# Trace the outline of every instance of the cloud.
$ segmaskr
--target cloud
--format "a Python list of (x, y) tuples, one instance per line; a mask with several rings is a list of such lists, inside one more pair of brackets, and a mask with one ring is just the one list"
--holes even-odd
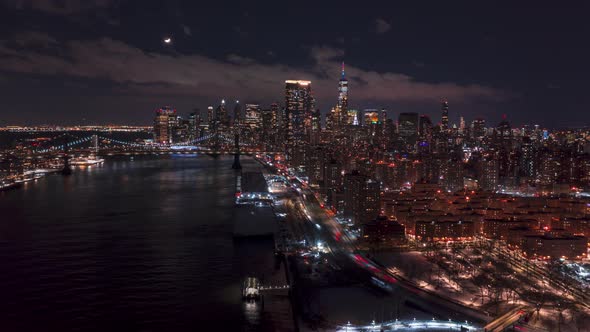
[[(340, 68), (339, 58), (345, 53), (341, 50), (328, 47), (315, 47), (310, 50), (314, 62), (311, 66), (302, 68), (277, 64), (263, 64), (239, 55), (233, 54), (222, 60), (200, 55), (164, 54), (148, 52), (109, 37), (96, 40), (82, 41), (70, 41), (56, 46), (52, 44), (49, 48), (31, 49), (12, 46), (5, 42), (0, 44), (0, 71), (46, 75), (61, 75), (81, 78), (109, 80), (124, 91), (142, 92), (147, 94), (199, 96), (217, 99), (221, 95), (241, 97), (247, 95), (250, 99), (270, 102), (281, 99), (285, 79), (302, 79), (311, 80), (315, 96), (319, 100), (335, 100), (335, 86)], [(490, 100), (502, 100), (506, 95), (501, 91), (477, 84), (461, 85), (450, 82), (435, 83), (421, 82), (407, 75), (398, 73), (369, 71), (347, 64), (347, 76), (350, 81), (351, 96), (357, 104), (363, 101), (380, 102), (436, 102), (443, 96), (451, 100), (461, 100), (482, 98)]]
[(43, 32), (29, 31), (21, 32), (15, 35), (13, 40), (18, 46), (23, 47), (35, 47), (48, 48), (52, 46), (58, 46), (58, 41), (54, 38), (47, 34)]
[(99, 9), (106, 9), (118, 5), (120, 1), (114, 0), (0, 0), (0, 5), (17, 10), (32, 10), (45, 12), (50, 14), (61, 15), (77, 14), (78, 13), (88, 12)]
[(249, 65), (255, 63), (255, 60), (237, 55), (235, 54), (231, 54), (227, 56), (227, 60), (232, 63), (240, 65)]
[(311, 55), (316, 61), (321, 63), (327, 60), (333, 60), (331, 59), (342, 57), (344, 54), (344, 50), (330, 47), (328, 46), (316, 46), (311, 48)]
[(380, 18), (377, 18), (375, 21), (375, 25), (376, 31), (378, 34), (382, 34), (388, 32), (391, 28), (391, 24), (385, 20)]
[(188, 26), (184, 25), (182, 26), (183, 28), (183, 32), (184, 30), (185, 35), (190, 36), (192, 36), (192, 32), (190, 28)]

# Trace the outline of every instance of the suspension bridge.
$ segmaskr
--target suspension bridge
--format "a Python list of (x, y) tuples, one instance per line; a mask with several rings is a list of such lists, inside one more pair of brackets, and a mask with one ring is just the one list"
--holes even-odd
[(255, 142), (251, 140), (240, 140), (239, 136), (219, 133), (211, 134), (183, 142), (171, 144), (164, 144), (141, 141), (127, 141), (97, 134), (80, 137), (75, 136), (69, 133), (65, 133), (52, 139), (50, 143), (34, 150), (34, 153), (39, 154), (82, 153), (91, 153), (104, 155), (155, 154), (190, 153), (198, 153), (218, 155), (221, 154), (231, 154), (280, 153), (274, 149), (269, 149), (261, 142)]

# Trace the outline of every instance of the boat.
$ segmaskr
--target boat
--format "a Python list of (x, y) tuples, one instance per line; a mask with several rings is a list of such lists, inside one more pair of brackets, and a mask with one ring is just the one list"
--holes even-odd
[(92, 155), (86, 158), (83, 157), (73, 158), (69, 161), (69, 164), (73, 166), (91, 166), (99, 164), (102, 164), (105, 160), (94, 155)]
[(244, 281), (242, 287), (242, 296), (243, 300), (247, 301), (256, 300), (260, 299), (260, 282), (258, 278), (254, 277), (247, 277)]
[(35, 172), (33, 171), (27, 171), (23, 173), (16, 177), (15, 182), (16, 183), (24, 183), (29, 182), (35, 180)]

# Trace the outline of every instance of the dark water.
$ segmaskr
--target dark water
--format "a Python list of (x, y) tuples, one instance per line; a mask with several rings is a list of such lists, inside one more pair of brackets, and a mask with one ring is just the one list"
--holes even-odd
[(230, 168), (231, 158), (213, 158), (208, 156), (186, 157), (171, 157), (161, 158), (109, 159), (103, 166), (77, 171), (70, 177), (52, 175), (14, 191), (0, 193), (0, 331), (109, 330), (148, 331), (201, 331), (211, 329), (237, 331), (263, 329), (264, 322), (259, 320), (255, 313), (245, 313), (239, 294), (242, 277), (272, 264), (272, 243), (258, 242), (244, 244), (233, 242), (233, 196), (235, 188), (235, 174)]

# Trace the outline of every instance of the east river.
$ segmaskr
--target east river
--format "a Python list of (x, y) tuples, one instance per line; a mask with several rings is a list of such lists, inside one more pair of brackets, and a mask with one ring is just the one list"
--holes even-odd
[(76, 169), (71, 176), (52, 175), (26, 184), (21, 188), (0, 193), (0, 330), (5, 331), (101, 330), (154, 331), (166, 330), (201, 331), (214, 326), (219, 330), (242, 331), (272, 329), (265, 326), (264, 317), (245, 311), (240, 295), (240, 285), (243, 277), (273, 264), (272, 243), (261, 241), (242, 243), (233, 240), (235, 174), (231, 167), (232, 157), (191, 156), (173, 155), (162, 157), (120, 157), (107, 159), (103, 166)]

